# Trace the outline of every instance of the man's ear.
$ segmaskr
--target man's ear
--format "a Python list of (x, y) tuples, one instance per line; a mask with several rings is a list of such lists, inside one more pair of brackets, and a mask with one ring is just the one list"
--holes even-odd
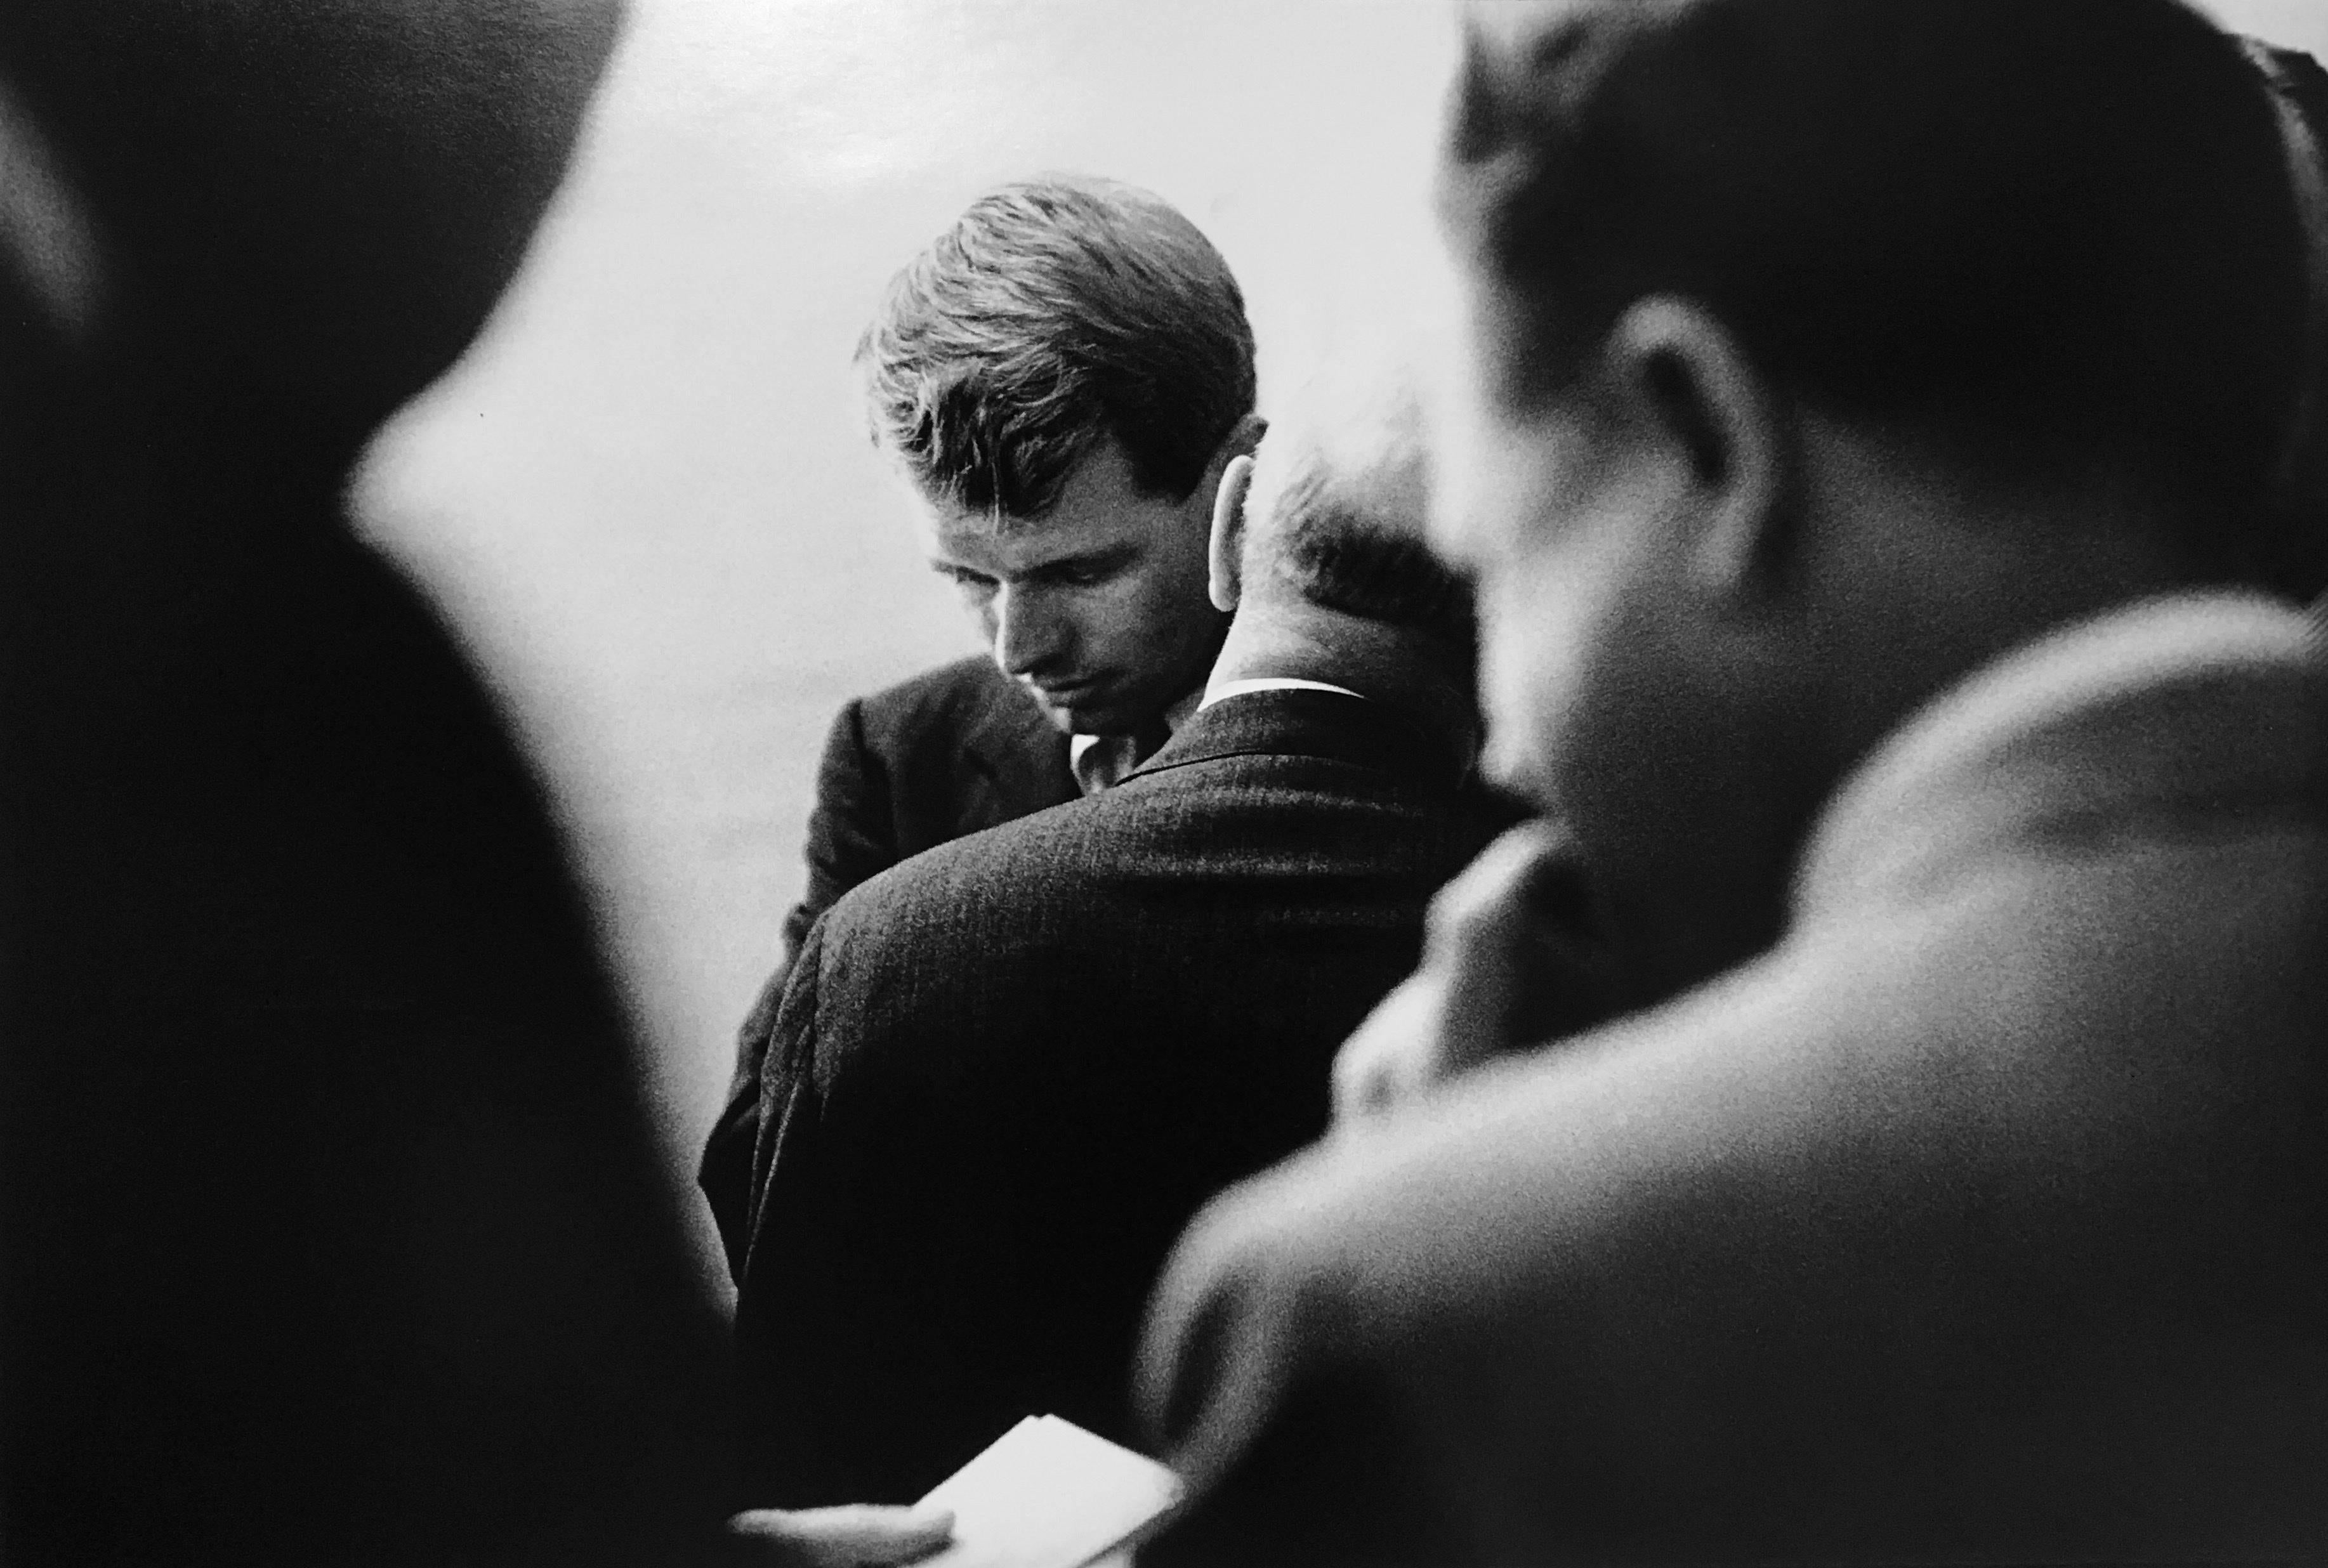
[(1662, 296), (1638, 301), (1622, 315), (1606, 341), (1605, 363), (1638, 419), (1641, 436), (1663, 448), (1678, 468), (1692, 499), (1689, 580), (1708, 600), (1745, 608), (1766, 597), (1777, 584), (1792, 545), (1788, 505), (1789, 436), (1786, 402), (1725, 325), (1695, 305)]
[(1207, 553), (1209, 598), (1216, 608), (1225, 612), (1235, 611), (1241, 595), (1241, 557), (1244, 539), (1244, 505), (1253, 473), (1253, 459), (1241, 453), (1229, 461), (1216, 489)]

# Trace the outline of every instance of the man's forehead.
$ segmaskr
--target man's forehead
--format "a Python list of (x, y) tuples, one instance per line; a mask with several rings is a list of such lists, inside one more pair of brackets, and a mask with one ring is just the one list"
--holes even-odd
[(1059, 508), (1035, 519), (997, 515), (988, 511), (925, 501), (921, 510), (923, 530), (934, 557), (955, 564), (1007, 568), (1018, 571), (1111, 547), (1138, 536), (1138, 520), (1087, 508), (1070, 512)]
[(1011, 516), (916, 493), (924, 529), (940, 555), (965, 563), (1007, 563), (1020, 568), (1110, 548), (1145, 538), (1157, 527), (1177, 526), (1180, 509), (1169, 499), (1139, 493), (1125, 460), (1109, 444), (1097, 449), (1072, 468), (1051, 506), (1037, 518)]

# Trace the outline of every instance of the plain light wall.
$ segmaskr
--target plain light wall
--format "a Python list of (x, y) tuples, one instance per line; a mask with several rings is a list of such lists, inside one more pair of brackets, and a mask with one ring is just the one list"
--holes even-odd
[[(473, 649), (540, 761), (580, 860), (650, 1057), (643, 1066), (677, 1188), (714, 1256), (690, 1181), (695, 1152), (722, 1098), (736, 1026), (771, 963), (781, 915), (802, 887), (801, 843), (821, 736), (840, 702), (978, 646), (949, 593), (921, 565), (901, 502), (867, 443), (847, 365), (856, 338), (885, 279), (988, 185), (1047, 168), (1102, 173), (1151, 187), (1182, 208), (1215, 239), (1244, 285), (1261, 345), (1263, 408), (1350, 335), (1396, 330), (1434, 306), (1441, 263), (1427, 209), (1428, 176), (1456, 38), (1450, 8), (1427, 0), (640, 0), (561, 200), (487, 334), (455, 370), (384, 432), (355, 493), (368, 531), (425, 583)], [(2229, 24), (2328, 56), (2328, 6), (2320, 0), (2228, 0), (2214, 8)]]

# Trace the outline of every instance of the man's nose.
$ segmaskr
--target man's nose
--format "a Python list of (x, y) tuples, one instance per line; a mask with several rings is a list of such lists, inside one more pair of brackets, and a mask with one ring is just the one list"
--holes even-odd
[(1004, 673), (1016, 677), (1037, 675), (1056, 665), (1065, 649), (1068, 630), (1043, 593), (1007, 584), (997, 593), (992, 602), (994, 658)]

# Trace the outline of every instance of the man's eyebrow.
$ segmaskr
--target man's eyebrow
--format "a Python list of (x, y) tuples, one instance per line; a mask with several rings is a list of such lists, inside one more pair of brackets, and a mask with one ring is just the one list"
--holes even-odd
[(943, 574), (974, 578), (984, 581), (1023, 580), (1075, 572), (1106, 571), (1125, 565), (1136, 556), (1140, 546), (1134, 542), (1124, 541), (1102, 545), (1036, 563), (1016, 573), (970, 565), (935, 555), (925, 557), (931, 569)]
[(1137, 554), (1138, 546), (1129, 541), (1103, 546), (1047, 560), (1028, 569), (1022, 575), (1036, 576), (1065, 571), (1084, 571), (1107, 568), (1126, 563)]

